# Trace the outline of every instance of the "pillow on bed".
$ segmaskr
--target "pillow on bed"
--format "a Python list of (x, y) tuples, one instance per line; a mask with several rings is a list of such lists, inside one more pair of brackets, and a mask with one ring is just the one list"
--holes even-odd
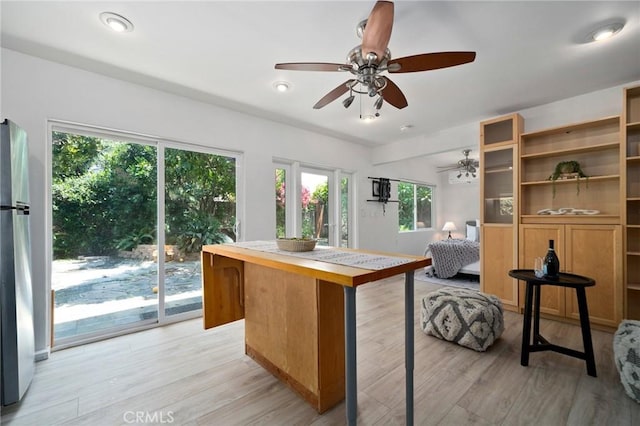
[(472, 241), (479, 242), (479, 228), (478, 226), (466, 225), (466, 239)]

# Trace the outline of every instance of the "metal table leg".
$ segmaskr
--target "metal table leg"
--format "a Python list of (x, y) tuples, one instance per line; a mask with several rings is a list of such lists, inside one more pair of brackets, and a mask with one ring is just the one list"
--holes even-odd
[(414, 358), (414, 271), (409, 271), (405, 273), (405, 356), (406, 378), (406, 426), (413, 426), (414, 403), (413, 386)]
[(355, 302), (356, 288), (352, 287), (344, 286), (345, 337), (345, 351), (346, 401), (346, 413), (348, 425), (357, 425), (357, 384), (356, 349), (356, 309)]

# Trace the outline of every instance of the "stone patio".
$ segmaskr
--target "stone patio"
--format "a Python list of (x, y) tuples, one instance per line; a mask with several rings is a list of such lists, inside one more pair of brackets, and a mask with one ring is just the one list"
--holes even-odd
[[(87, 257), (71, 260), (57, 260), (52, 263), (52, 286), (55, 292), (54, 335), (57, 340), (139, 322), (139, 321), (157, 318), (157, 264), (153, 261), (101, 256), (102, 257)], [(165, 262), (165, 281), (166, 285), (165, 314), (170, 315), (202, 308), (201, 295), (200, 260)]]

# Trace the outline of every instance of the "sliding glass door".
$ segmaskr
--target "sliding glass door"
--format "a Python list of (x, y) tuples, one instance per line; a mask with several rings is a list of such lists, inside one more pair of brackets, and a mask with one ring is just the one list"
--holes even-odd
[(80, 128), (68, 128), (53, 126), (52, 131), (52, 186), (51, 190), (52, 222), (52, 293), (54, 304), (54, 343), (65, 344), (120, 332), (126, 329), (199, 314), (202, 308), (200, 252), (202, 244), (236, 241), (236, 157), (218, 154), (201, 148), (99, 133)]
[(108, 329), (157, 320), (157, 285), (158, 269), (153, 257), (156, 239), (157, 217), (156, 181), (157, 171), (157, 147), (132, 141), (116, 140), (54, 130), (52, 153), (52, 286), (55, 305), (55, 340), (98, 334)]
[(235, 241), (236, 201), (236, 162), (234, 158), (202, 152), (197, 152), (174, 148), (165, 148), (164, 152), (165, 166), (164, 198), (165, 228), (164, 280), (165, 284), (164, 313), (169, 316), (202, 309), (200, 252), (203, 244), (211, 244)]

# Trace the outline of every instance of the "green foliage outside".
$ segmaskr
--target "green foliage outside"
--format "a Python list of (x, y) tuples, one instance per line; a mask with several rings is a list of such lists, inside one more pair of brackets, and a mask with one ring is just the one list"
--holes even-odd
[[(52, 190), (54, 258), (70, 258), (80, 256), (113, 255), (119, 250), (131, 250), (139, 244), (156, 243), (157, 193), (157, 151), (154, 146), (117, 142), (93, 137), (53, 132)], [(212, 155), (172, 149), (165, 149), (165, 193), (166, 243), (180, 245), (189, 251), (199, 251), (201, 244), (217, 242), (226, 237), (234, 239), (233, 227), (235, 220), (235, 163), (233, 159)]]
[[(328, 184), (325, 182), (318, 185), (312, 194), (305, 196), (305, 192), (309, 193), (308, 188), (303, 188), (302, 231), (302, 237), (307, 238), (324, 239), (328, 240), (328, 212), (326, 211), (328, 203)], [(304, 201), (308, 198), (308, 202)]]
[(119, 250), (126, 251), (130, 251), (134, 249), (141, 244), (151, 244), (154, 242), (155, 238), (154, 239), (155, 230), (151, 228), (146, 228), (140, 230), (125, 237), (117, 242), (116, 247)]
[(275, 169), (275, 189), (276, 211), (276, 238), (286, 238), (286, 196), (285, 189), (286, 173), (285, 169)]
[[(312, 194), (306, 186), (301, 187), (302, 233), (300, 237), (307, 238), (328, 238), (327, 230), (328, 218), (328, 213), (326, 210), (328, 203), (328, 185), (326, 182), (318, 185)], [(276, 238), (293, 237), (286, 235), (286, 194), (285, 190), (286, 172), (284, 169), (275, 169), (275, 176), (276, 223)], [(343, 205), (346, 210), (346, 199), (345, 199)], [(348, 196), (345, 192), (344, 197)]]
[(236, 196), (235, 191), (236, 168), (234, 159), (220, 156), (176, 149), (165, 149), (165, 206), (166, 244), (177, 244), (180, 249), (188, 253), (199, 252), (202, 245), (220, 243), (226, 240), (236, 240), (235, 225)]
[(200, 252), (203, 244), (217, 244), (225, 242), (225, 233), (221, 231), (222, 226), (218, 220), (209, 214), (196, 214), (191, 220), (185, 223), (183, 228), (181, 228), (175, 239), (175, 243), (182, 252), (189, 253), (193, 253)]
[(399, 231), (411, 231), (420, 228), (431, 228), (432, 189), (429, 186), (417, 185), (411, 183), (399, 182), (398, 187), (399, 213)]
[(348, 228), (349, 220), (348, 214), (349, 202), (348, 198), (349, 194), (348, 190), (349, 188), (349, 182), (348, 178), (344, 177), (341, 180), (340, 198), (341, 200), (341, 215), (340, 246), (343, 247), (348, 247), (348, 236), (349, 226)]

